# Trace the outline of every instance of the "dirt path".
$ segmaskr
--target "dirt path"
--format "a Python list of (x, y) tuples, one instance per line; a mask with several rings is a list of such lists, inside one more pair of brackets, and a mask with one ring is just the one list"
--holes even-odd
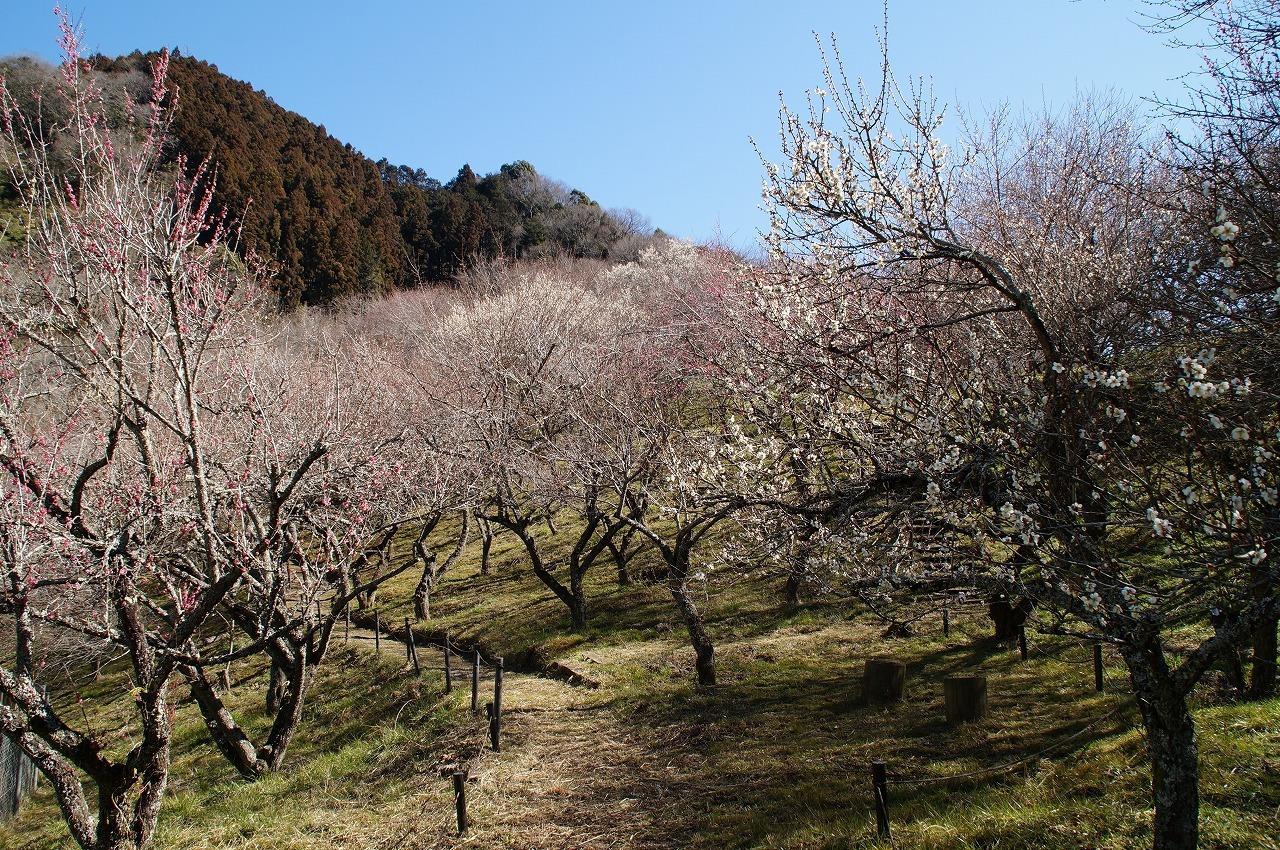
[[(421, 823), (410, 825), (395, 850), (456, 847), (502, 848), (512, 850), (655, 850), (682, 846), (673, 833), (675, 825), (665, 812), (690, 769), (689, 756), (650, 731), (643, 736), (622, 726), (616, 713), (592, 698), (594, 692), (553, 679), (522, 673), (504, 674), (502, 752), (483, 748), (474, 762), (468, 789), (469, 830), (465, 836), (456, 836), (450, 796), (441, 792), (446, 783), (424, 790)], [(419, 649), (424, 676), (439, 674), (439, 649), (423, 647)], [(454, 689), (465, 697), (470, 691), (470, 675), (463, 659), (455, 660)], [(373, 651), (373, 631), (351, 627), (350, 640)], [(380, 651), (404, 657), (405, 644), (383, 633)], [(492, 673), (487, 669), (481, 685), (480, 705), (492, 699)], [(476, 733), (483, 740), (485, 721), (476, 719)]]
[(486, 753), (473, 799), (477, 813), (475, 827), (467, 843), (486, 847), (549, 850), (556, 848), (632, 848), (640, 850), (675, 847), (669, 832), (672, 826), (662, 813), (678, 780), (675, 765), (660, 756), (660, 749), (619, 724), (616, 714), (607, 708), (583, 705), (584, 690), (553, 680), (527, 675), (513, 676), (505, 692), (503, 752)]

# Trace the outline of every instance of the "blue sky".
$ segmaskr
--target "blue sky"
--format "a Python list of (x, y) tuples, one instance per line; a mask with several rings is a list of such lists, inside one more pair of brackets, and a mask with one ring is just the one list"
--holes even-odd
[[(812, 32), (837, 33), (850, 74), (875, 75), (878, 59), (874, 30), (882, 20), (879, 0), (572, 2), (294, 2), (226, 0), (198, 3), (149, 0), (70, 0), (67, 7), (83, 23), (88, 50), (110, 54), (170, 46), (212, 62), (373, 157), (411, 164), (447, 181), (465, 161), (483, 173), (515, 159), (527, 159), (546, 174), (582, 189), (606, 206), (634, 206), (667, 231), (699, 240), (718, 235), (736, 245), (747, 245), (766, 219), (758, 209), (762, 170), (747, 137), (755, 136), (767, 154), (776, 144), (778, 91), (794, 103), (821, 80)], [(1167, 47), (1136, 24), (1147, 6), (1138, 0), (890, 0), (889, 51), (899, 75), (929, 75), (941, 100), (975, 110), (1003, 102), (1031, 108), (1068, 101), (1077, 89), (1115, 89), (1133, 97), (1180, 91), (1176, 77), (1196, 67), (1196, 56)], [(0, 29), (0, 52), (56, 56), (56, 29), (51, 0), (9, 0)]]

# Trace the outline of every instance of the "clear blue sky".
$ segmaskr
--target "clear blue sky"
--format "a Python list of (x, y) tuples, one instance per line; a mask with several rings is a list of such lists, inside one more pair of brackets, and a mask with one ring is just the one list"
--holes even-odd
[[(762, 170), (747, 138), (753, 135), (768, 152), (776, 144), (778, 91), (795, 103), (821, 79), (812, 31), (838, 34), (850, 74), (874, 75), (878, 60), (874, 29), (881, 21), (880, 0), (701, 0), (634, 2), (420, 0), (416, 2), (355, 2), (70, 0), (66, 7), (83, 22), (88, 50), (113, 55), (168, 46), (217, 64), (371, 156), (425, 168), (431, 175), (447, 181), (465, 161), (483, 173), (515, 159), (527, 159), (546, 174), (582, 189), (606, 206), (634, 206), (667, 231), (700, 240), (716, 234), (744, 246), (766, 219), (758, 209)], [(973, 109), (1006, 101), (1013, 105), (1062, 104), (1079, 88), (1115, 88), (1133, 96), (1179, 92), (1175, 77), (1196, 67), (1195, 56), (1172, 49), (1139, 28), (1140, 0), (890, 0), (890, 53), (899, 75), (930, 75), (941, 99)], [(0, 55), (22, 52), (55, 58), (57, 35), (51, 0), (9, 0), (0, 16)]]

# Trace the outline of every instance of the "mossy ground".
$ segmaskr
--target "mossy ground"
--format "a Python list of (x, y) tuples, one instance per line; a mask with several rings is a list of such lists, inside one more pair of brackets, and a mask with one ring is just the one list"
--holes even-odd
[[(471, 794), (473, 828), (464, 840), (451, 835), (451, 796), (436, 767), (474, 751), (482, 733), (461, 692), (444, 697), (434, 655), (419, 680), (403, 671), (396, 657), (339, 645), (324, 666), (284, 773), (253, 783), (241, 781), (208, 745), (194, 708), (181, 706), (172, 787), (155, 844), (159, 848), (479, 847), (544, 848), (836, 848), (877, 846), (870, 806), (869, 764), (879, 758), (889, 764), (894, 846), (937, 848), (1137, 848), (1150, 846), (1149, 779), (1142, 738), (1123, 668), (1109, 656), (1106, 693), (1094, 693), (1088, 648), (1070, 640), (1031, 634), (1031, 660), (989, 642), (982, 609), (956, 610), (948, 639), (936, 617), (925, 618), (913, 638), (884, 639), (882, 626), (845, 601), (785, 606), (775, 580), (713, 578), (704, 601), (716, 641), (720, 684), (707, 692), (692, 687), (691, 653), (662, 586), (641, 583), (619, 588), (608, 564), (598, 565), (589, 581), (593, 620), (586, 633), (572, 634), (565, 609), (529, 572), (518, 540), (502, 534), (495, 541), (491, 575), (478, 576), (478, 541), (436, 590), (431, 627), (512, 657), (534, 647), (602, 682), (596, 691), (526, 675), (510, 676), (504, 750), (483, 756)], [(1201, 745), (1202, 847), (1280, 849), (1280, 701), (1238, 705), (1219, 703), (1207, 688), (1196, 709)], [(46, 786), (0, 834), (0, 846), (31, 850), (70, 844)], [(980, 723), (948, 728), (943, 719), (941, 679), (954, 672), (981, 672), (989, 677), (990, 714)], [(910, 664), (906, 699), (891, 708), (865, 704), (859, 692), (862, 662), (886, 654)], [(235, 700), (260, 724), (263, 672), (245, 665), (236, 675)], [(398, 623), (407, 612), (415, 577), (406, 574), (379, 594), (385, 622)], [(122, 692), (118, 677), (95, 682), (90, 722), (111, 729), (125, 696), (102, 709), (98, 695)], [(568, 548), (570, 533), (541, 532), (553, 553)]]

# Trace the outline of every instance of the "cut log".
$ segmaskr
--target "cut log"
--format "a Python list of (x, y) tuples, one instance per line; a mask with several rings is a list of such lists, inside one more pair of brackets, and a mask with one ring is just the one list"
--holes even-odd
[(900, 701), (903, 696), (907, 666), (904, 662), (889, 658), (875, 658), (866, 660), (864, 665), (863, 692), (868, 701), (885, 703)]
[(564, 681), (572, 685), (592, 689), (598, 689), (602, 683), (560, 662), (552, 661), (544, 665), (543, 670), (547, 675)]
[(946, 718), (949, 725), (978, 720), (985, 716), (987, 709), (987, 682), (985, 676), (952, 676), (944, 679), (944, 697)]

